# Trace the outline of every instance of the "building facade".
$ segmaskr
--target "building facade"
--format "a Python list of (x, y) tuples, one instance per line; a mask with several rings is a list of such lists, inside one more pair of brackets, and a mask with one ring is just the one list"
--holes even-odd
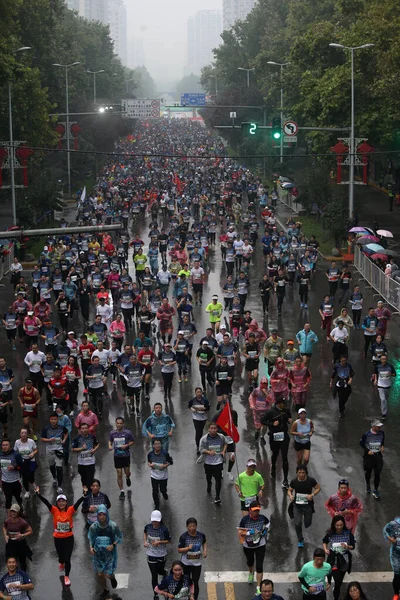
[(110, 35), (114, 43), (114, 51), (119, 57), (122, 63), (126, 66), (127, 58), (127, 21), (126, 8), (123, 0), (65, 0), (68, 8), (75, 10), (83, 17), (89, 20), (99, 21), (110, 26)]
[(251, 11), (256, 3), (257, 0), (223, 0), (223, 30), (229, 30), (234, 24), (239, 19), (243, 20)]
[(200, 74), (202, 67), (212, 62), (213, 58), (212, 50), (221, 44), (220, 35), (222, 31), (222, 15), (220, 11), (216, 10), (201, 10), (188, 20), (187, 25), (187, 65), (185, 69), (185, 74)]

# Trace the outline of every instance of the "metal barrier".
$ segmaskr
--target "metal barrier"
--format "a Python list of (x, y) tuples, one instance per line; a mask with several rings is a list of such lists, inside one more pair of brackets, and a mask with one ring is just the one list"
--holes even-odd
[(396, 282), (393, 278), (384, 274), (384, 272), (376, 265), (360, 250), (359, 246), (356, 245), (354, 251), (354, 266), (363, 278), (376, 290), (377, 294), (385, 300), (387, 304), (394, 308), (396, 313), (400, 313), (400, 284)]
[(14, 244), (12, 244), (8, 249), (8, 253), (4, 255), (5, 254), (2, 254), (0, 262), (0, 281), (2, 281), (5, 276), (9, 273), (11, 268), (11, 264), (13, 263), (14, 255)]
[(296, 201), (296, 197), (292, 195), (289, 191), (283, 190), (279, 184), (277, 188), (278, 196), (280, 201), (287, 206), (297, 214), (305, 210), (302, 204)]

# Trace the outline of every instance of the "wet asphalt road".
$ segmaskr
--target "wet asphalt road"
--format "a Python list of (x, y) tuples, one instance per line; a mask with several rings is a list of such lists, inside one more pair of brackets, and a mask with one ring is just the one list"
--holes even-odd
[[(372, 366), (362, 356), (362, 331), (351, 332), (349, 359), (355, 371), (352, 395), (344, 418), (339, 421), (337, 405), (328, 388), (331, 368), (331, 348), (320, 331), (317, 309), (328, 289), (321, 263), (313, 281), (308, 311), (300, 310), (297, 290), (288, 290), (282, 316), (278, 318), (274, 297), (268, 321), (264, 321), (264, 330), (276, 326), (284, 340), (295, 335), (307, 319), (321, 339), (311, 363), (313, 379), (308, 404), (309, 413), (315, 424), (309, 473), (321, 484), (322, 492), (316, 499), (313, 526), (305, 532), (305, 549), (297, 550), (294, 528), (287, 515), (288, 499), (281, 487), (282, 477), (279, 461), (276, 481), (271, 481), (269, 475), (269, 447), (255, 445), (253, 423), (244, 386), (243, 368), (237, 368), (233, 391), (233, 404), (239, 415), (240, 442), (237, 447), (237, 459), (240, 471), (244, 470), (245, 461), (251, 456), (256, 457), (259, 469), (268, 483), (262, 509), (271, 520), (271, 532), (264, 566), (267, 572), (296, 572), (312, 555), (313, 550), (321, 541), (330, 521), (323, 505), (328, 496), (336, 491), (338, 480), (344, 476), (350, 479), (352, 490), (365, 503), (357, 531), (357, 547), (354, 553), (353, 572), (390, 571), (389, 550), (381, 535), (382, 526), (398, 513), (400, 486), (398, 477), (399, 435), (398, 378), (392, 395), (388, 419), (385, 425), (387, 438), (381, 487), (382, 498), (379, 502), (365, 495), (362, 465), (362, 451), (358, 444), (361, 434), (369, 428), (369, 421), (380, 414), (378, 397), (369, 382)], [(105, 409), (98, 436), (101, 446), (97, 454), (96, 474), (112, 503), (111, 516), (123, 531), (124, 539), (120, 546), (117, 576), (125, 587), (117, 590), (124, 600), (132, 598), (153, 599), (149, 574), (142, 542), (142, 532), (153, 508), (149, 470), (145, 459), (150, 446), (141, 434), (141, 424), (151, 411), (149, 405), (143, 407), (142, 419), (127, 416), (119, 389)], [(161, 511), (172, 536), (167, 564), (178, 557), (176, 549), (179, 536), (185, 529), (185, 520), (195, 515), (200, 530), (206, 534), (208, 541), (208, 557), (204, 562), (203, 571), (244, 571), (247, 567), (237, 539), (236, 527), (241, 517), (239, 501), (232, 484), (225, 473), (222, 491), (222, 505), (217, 507), (206, 493), (203, 465), (197, 465), (192, 420), (187, 404), (200, 380), (198, 370), (195, 365), (189, 382), (180, 384), (174, 379), (172, 401), (166, 408), (177, 424), (169, 448), (175, 462), (169, 470), (169, 501), (161, 500)], [(49, 513), (39, 501), (32, 498), (26, 502), (26, 512), (34, 530), (30, 543), (34, 551), (34, 560), (29, 569), (36, 587), (32, 598), (97, 599), (101, 589), (97, 585), (90, 558), (83, 516), (79, 513), (75, 520), (75, 550), (73, 555), (70, 590), (62, 588), (52, 538), (52, 527)], [(135, 437), (132, 462), (132, 486), (124, 501), (119, 500), (112, 455), (107, 449), (108, 434), (117, 416), (125, 413), (127, 427), (131, 428)], [(251, 269), (251, 290), (247, 305), (259, 323), (263, 321), (257, 286), (264, 268), (258, 254)], [(10, 351), (3, 336), (2, 350), (15, 375), (15, 394), (26, 374), (23, 345), (14, 352)], [(220, 293), (220, 283), (225, 279), (218, 249), (211, 254), (211, 268), (204, 294), (207, 301), (213, 293)], [(72, 500), (79, 497), (81, 487), (74, 456), (64, 478), (64, 490)], [(40, 442), (40, 467), (37, 477), (42, 493), (51, 500), (56, 499)], [(392, 595), (390, 583), (369, 583), (364, 586), (369, 598), (390, 599)], [(277, 584), (275, 591), (287, 598), (301, 598), (299, 584)], [(234, 585), (234, 596), (241, 600), (250, 600), (255, 592), (255, 587), (240, 583)], [(151, 392), (150, 404), (163, 399), (161, 379), (157, 366)], [(195, 307), (195, 316), (200, 338), (209, 322), (203, 307)], [(13, 441), (21, 422), (17, 407), (10, 423), (10, 433)], [(392, 334), (388, 343), (393, 351), (400, 333), (394, 321), (389, 326)], [(0, 297), (2, 312), (12, 297), (8, 285)], [(218, 600), (233, 598), (221, 583), (216, 588)], [(295, 454), (292, 447), (289, 454), (290, 478), (295, 475)], [(202, 583), (200, 597), (214, 599), (213, 592)], [(367, 307), (372, 302), (370, 291), (362, 289)], [(43, 405), (40, 417), (41, 426), (46, 420), (47, 411)], [(215, 393), (209, 395), (212, 406), (211, 414), (215, 413)], [(81, 333), (80, 323), (74, 322), (75, 332)]]

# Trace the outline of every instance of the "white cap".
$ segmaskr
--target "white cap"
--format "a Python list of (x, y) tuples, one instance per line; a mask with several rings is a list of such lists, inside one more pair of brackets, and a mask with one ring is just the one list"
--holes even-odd
[(222, 329), (226, 329), (225, 330), (227, 329), (226, 326), (227, 325), (222, 324), (220, 326), (220, 330)]
[(61, 499), (67, 500), (67, 498), (65, 494), (59, 494), (58, 496), (57, 494), (56, 501), (57, 501)]
[(151, 513), (151, 519), (150, 517), (151, 522), (161, 522), (162, 518), (161, 512), (158, 510), (156, 510)]
[(246, 466), (256, 466), (257, 464), (256, 460), (251, 458), (247, 461)]
[(298, 414), (301, 414), (302, 412), (306, 412), (306, 409), (305, 408), (301, 408), (298, 410)]

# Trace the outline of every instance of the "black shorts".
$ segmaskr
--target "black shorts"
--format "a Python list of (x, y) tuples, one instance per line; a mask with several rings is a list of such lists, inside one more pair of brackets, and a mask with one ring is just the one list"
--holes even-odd
[(309, 441), (305, 443), (300, 443), (296, 441), (294, 441), (294, 449), (297, 451), (306, 450), (310, 450), (311, 446), (311, 442)]
[(13, 399), (13, 390), (11, 389), (9, 390), (1, 392), (6, 396), (6, 397), (8, 401), (12, 401)]
[(2, 409), (4, 410), (0, 410), (0, 423), (4, 425), (7, 424), (8, 414), (6, 409)]
[(152, 374), (152, 367), (147, 365), (148, 366), (143, 367), (143, 375)]
[[(245, 503), (245, 499), (241, 499), (241, 510), (244, 511), (248, 511), (249, 509), (249, 508)], [(259, 499), (257, 495), (256, 497), (256, 501), (259, 502)]]
[(141, 393), (141, 387), (133, 387), (127, 386), (126, 393), (128, 397), (134, 397), (139, 398)]
[(195, 283), (194, 282), (192, 288), (194, 293), (201, 293), (203, 289), (203, 284)]
[(130, 456), (123, 457), (119, 456), (114, 456), (114, 465), (115, 469), (121, 469), (130, 467)]
[(255, 370), (258, 370), (259, 366), (259, 360), (257, 359), (247, 359), (245, 363), (245, 369), (247, 372), (251, 372)]
[(216, 392), (218, 397), (224, 395), (229, 395), (231, 392), (231, 387), (226, 385), (217, 385), (216, 388)]
[(235, 442), (232, 442), (227, 445), (227, 452), (232, 453), (236, 452), (235, 451), (235, 449), (236, 445)]

